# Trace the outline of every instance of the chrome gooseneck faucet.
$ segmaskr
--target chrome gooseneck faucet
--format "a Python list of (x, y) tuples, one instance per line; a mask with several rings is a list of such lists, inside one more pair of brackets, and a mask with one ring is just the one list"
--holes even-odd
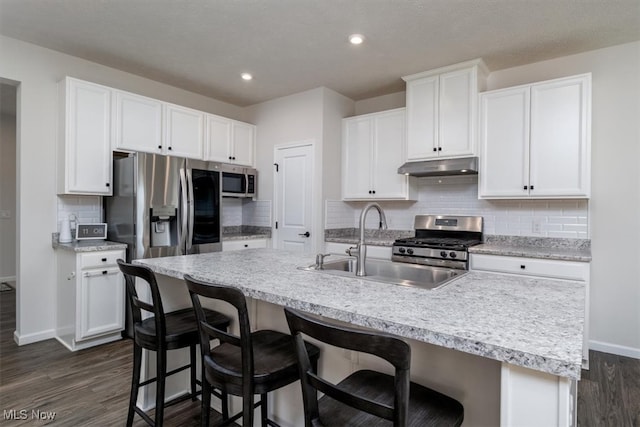
[(351, 247), (345, 251), (348, 255), (356, 257), (356, 276), (366, 276), (366, 272), (365, 268), (366, 258), (365, 231), (365, 222), (368, 211), (372, 208), (374, 208), (379, 212), (380, 222), (379, 229), (387, 229), (386, 217), (380, 205), (376, 203), (371, 203), (364, 207), (361, 213), (359, 222), (360, 230), (360, 235), (358, 244), (354, 247)]

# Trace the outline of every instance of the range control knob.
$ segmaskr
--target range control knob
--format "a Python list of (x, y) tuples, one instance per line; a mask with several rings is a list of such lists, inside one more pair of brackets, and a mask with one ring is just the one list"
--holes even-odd
[(407, 250), (407, 254), (412, 255), (414, 253), (413, 249), (409, 248)]
[(440, 255), (442, 258), (446, 258), (447, 257), (447, 253), (445, 251), (441, 251), (440, 254)]
[(449, 253), (449, 257), (452, 258), (456, 258), (457, 256), (456, 252), (453, 252), (453, 251)]
[(398, 249), (399, 253), (404, 254), (406, 251), (404, 247), (401, 247)]

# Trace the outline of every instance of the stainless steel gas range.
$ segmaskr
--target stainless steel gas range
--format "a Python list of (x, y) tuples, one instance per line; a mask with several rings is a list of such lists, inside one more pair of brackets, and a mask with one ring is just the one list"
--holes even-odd
[(392, 256), (393, 261), (468, 270), (468, 247), (482, 243), (483, 217), (473, 216), (416, 215), (414, 225), (415, 237), (396, 240), (393, 245)]

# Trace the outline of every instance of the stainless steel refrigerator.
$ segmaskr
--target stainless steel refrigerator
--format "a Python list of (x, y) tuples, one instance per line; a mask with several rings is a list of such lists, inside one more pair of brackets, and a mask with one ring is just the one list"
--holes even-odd
[[(221, 238), (221, 183), (220, 164), (152, 154), (138, 153), (113, 160), (113, 196), (104, 198), (105, 219), (108, 225), (107, 236), (109, 240), (127, 244), (127, 261), (138, 259), (220, 251), (222, 247)], [(130, 336), (130, 325), (127, 321), (127, 332)]]

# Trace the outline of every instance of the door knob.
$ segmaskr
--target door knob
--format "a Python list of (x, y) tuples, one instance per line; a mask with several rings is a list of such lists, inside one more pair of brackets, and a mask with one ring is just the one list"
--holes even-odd
[(301, 233), (298, 235), (306, 237), (310, 237), (310, 234), (307, 230), (305, 233)]

